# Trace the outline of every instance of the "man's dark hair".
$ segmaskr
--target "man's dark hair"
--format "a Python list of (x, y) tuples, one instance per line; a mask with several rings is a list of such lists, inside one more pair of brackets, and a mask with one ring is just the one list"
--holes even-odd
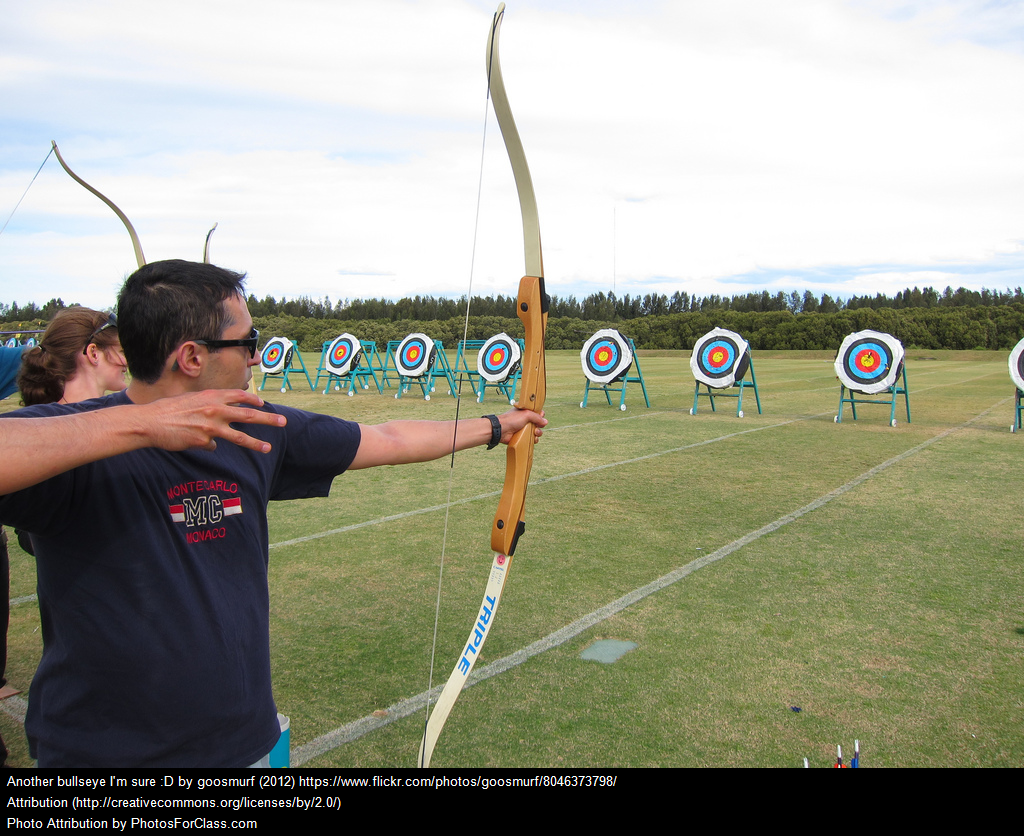
[(242, 293), (245, 276), (210, 264), (170, 260), (147, 264), (128, 277), (119, 293), (117, 313), (120, 340), (132, 377), (148, 384), (156, 383), (163, 372), (167, 359), (181, 343), (190, 340), (219, 339), (225, 326), (225, 310), (223, 302), (236, 293)]

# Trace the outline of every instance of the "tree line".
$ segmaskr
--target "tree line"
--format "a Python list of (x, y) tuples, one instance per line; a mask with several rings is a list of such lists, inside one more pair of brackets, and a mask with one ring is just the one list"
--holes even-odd
[[(700, 296), (678, 291), (671, 295), (659, 294), (634, 295), (598, 292), (579, 300), (574, 296), (551, 296), (550, 317), (612, 322), (672, 314), (719, 311), (815, 313), (832, 313), (863, 308), (921, 308), (1007, 305), (1015, 302), (1024, 303), (1024, 294), (1020, 287), (1003, 291), (984, 289), (976, 291), (948, 286), (941, 293), (934, 288), (908, 288), (892, 297), (880, 293), (873, 296), (853, 296), (844, 301), (824, 293), (819, 296), (809, 291), (771, 294), (767, 290), (725, 297), (717, 295)], [(304, 295), (290, 301), (267, 296), (261, 300), (250, 294), (248, 305), (253, 317), (281, 315), (345, 321), (437, 321), (465, 315), (466, 298), (455, 299), (419, 295), (398, 300), (368, 299), (340, 300), (332, 304), (328, 297), (318, 301)], [(495, 297), (471, 297), (470, 314), (477, 316), (515, 317), (515, 296), (499, 295)]]
[[(615, 328), (633, 340), (638, 349), (688, 350), (706, 332), (717, 326), (740, 333), (755, 350), (835, 350), (847, 334), (869, 328), (895, 335), (908, 349), (1011, 349), (1024, 335), (1024, 294), (1020, 291), (936, 290), (912, 288), (888, 297), (881, 294), (839, 302), (824, 294), (749, 293), (728, 298), (713, 296), (697, 297), (686, 294), (634, 296), (596, 293), (579, 302), (573, 297), (552, 299), (546, 343), (549, 349), (578, 349), (598, 328)], [(284, 336), (299, 344), (303, 351), (318, 352), (323, 344), (348, 331), (363, 340), (374, 340), (383, 351), (388, 341), (399, 340), (413, 332), (423, 332), (453, 349), (464, 336), (481, 341), (503, 331), (515, 337), (523, 336), (522, 324), (515, 314), (515, 297), (473, 297), (467, 332), (464, 300), (420, 296), (397, 301), (371, 300), (332, 304), (326, 299), (317, 304), (305, 297), (290, 301), (250, 297), (249, 304), (256, 326), (265, 337)], [(0, 304), (0, 330), (31, 330), (42, 327), (65, 304), (58, 298), (41, 307)]]

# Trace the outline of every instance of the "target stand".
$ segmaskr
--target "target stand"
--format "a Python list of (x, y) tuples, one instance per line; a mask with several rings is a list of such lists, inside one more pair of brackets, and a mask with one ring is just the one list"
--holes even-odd
[(20, 347), (29, 348), (34, 347), (38, 344), (38, 340), (32, 335), (43, 334), (44, 330), (34, 330), (30, 331), (0, 331), (0, 340), (6, 348), (16, 348)]
[[(864, 330), (847, 336), (838, 350), (834, 365), (840, 384), (840, 397), (838, 413), (834, 418), (835, 423), (841, 423), (845, 404), (850, 403), (853, 419), (857, 420), (857, 404), (877, 404), (890, 406), (889, 426), (896, 427), (896, 409), (899, 396), (904, 398), (907, 422), (911, 422), (904, 349), (901, 342), (891, 335), (870, 330)], [(864, 398), (857, 395), (887, 395), (887, 398)]]
[(371, 378), (380, 394), (382, 387), (373, 365), (374, 354), (379, 367), (380, 360), (375, 341), (362, 341), (349, 334), (343, 334), (334, 340), (323, 342), (321, 356), (313, 389), (318, 389), (321, 376), (326, 374), (327, 380), (323, 394), (327, 394), (332, 388), (336, 391), (345, 390), (349, 397), (354, 396), (357, 388), (368, 389)]
[(394, 376), (398, 376), (395, 364), (395, 353), (402, 341), (400, 340), (389, 340), (386, 346), (386, 350), (384, 362), (382, 369), (382, 380), (383, 384), (391, 388), (392, 384), (389, 378), (389, 372)]
[[(473, 390), (477, 403), (483, 403), (487, 388), (495, 388), (512, 406), (521, 376), (521, 359), (525, 349), (524, 339), (515, 339), (504, 333), (500, 333), (486, 340), (460, 340), (454, 370), (458, 386), (463, 381), (468, 381)], [(469, 367), (468, 358), (471, 354), (476, 356), (476, 368)]]
[[(613, 406), (612, 393), (619, 393), (619, 411), (626, 411), (625, 399), (628, 382), (638, 382), (641, 386), (646, 407), (651, 408), (641, 367), (636, 352), (634, 341), (613, 329), (603, 329), (598, 331), (585, 342), (580, 354), (585, 380), (585, 391), (579, 408), (587, 408), (591, 387), (604, 393), (609, 406)], [(635, 373), (630, 373), (635, 366)]]
[(291, 374), (300, 372), (305, 376), (307, 383), (312, 391), (315, 387), (307, 371), (300, 352), (296, 348), (295, 344), (286, 338), (280, 337), (272, 337), (265, 345), (260, 356), (260, 368), (264, 375), (258, 390), (262, 392), (269, 377), (281, 377), (281, 393), (293, 388), (289, 379)]
[(431, 340), (426, 334), (414, 333), (401, 340), (393, 352), (389, 341), (389, 357), (393, 358), (398, 379), (398, 390), (395, 395), (395, 399), (400, 399), (404, 393), (409, 391), (412, 384), (418, 385), (425, 401), (429, 401), (432, 393), (436, 391), (435, 379), (444, 377), (448, 384), (448, 393), (457, 398), (455, 378), (445, 352), (443, 344), (440, 340)]
[[(743, 397), (746, 389), (753, 388), (758, 414), (762, 414), (759, 392), (749, 343), (737, 333), (719, 328), (715, 328), (697, 340), (691, 355), (690, 366), (695, 379), (695, 389), (693, 406), (690, 410), (690, 415), (697, 415), (699, 397), (708, 397), (712, 412), (716, 412), (715, 397), (737, 399), (737, 418), (744, 418)], [(733, 387), (739, 388), (737, 393), (723, 391)], [(703, 384), (707, 393), (699, 391)], [(750, 380), (745, 379), (749, 370)]]

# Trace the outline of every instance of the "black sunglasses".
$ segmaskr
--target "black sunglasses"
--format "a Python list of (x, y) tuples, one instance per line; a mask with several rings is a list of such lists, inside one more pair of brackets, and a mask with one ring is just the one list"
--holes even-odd
[(248, 337), (243, 339), (225, 340), (202, 340), (204, 339), (193, 340), (196, 344), (204, 345), (210, 349), (214, 350), (223, 348), (240, 346), (248, 349), (251, 358), (254, 358), (257, 350), (259, 338), (259, 331), (253, 327)]
[(109, 328), (117, 328), (117, 318), (115, 313), (112, 312), (107, 315), (107, 320), (91, 334), (82, 351), (83, 355), (87, 355), (89, 345), (93, 344), (96, 337), (103, 331)]

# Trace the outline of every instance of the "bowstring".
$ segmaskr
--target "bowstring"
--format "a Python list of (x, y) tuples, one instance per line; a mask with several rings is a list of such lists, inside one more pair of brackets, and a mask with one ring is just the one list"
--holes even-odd
[(1, 236), (26, 195), (33, 184), (52, 153), (54, 152), (52, 146), (41, 164), (20, 198), (0, 229)]
[[(433, 676), (435, 667), (443, 578), (452, 494), (455, 457), (456, 450), (463, 379), (460, 374), (456, 392), (456, 412), (452, 438), (452, 447), (449, 472), (436, 600), (432, 647), (429, 668), (426, 707), (424, 718), (423, 738), (425, 741), (430, 715), (430, 692), (433, 687)], [(468, 338), (468, 327), (479, 229), (487, 129), (490, 99), (490, 79), (488, 71), (483, 123), (479, 173), (469, 272), (469, 287), (467, 293), (464, 319), (463, 342), (464, 347)]]

